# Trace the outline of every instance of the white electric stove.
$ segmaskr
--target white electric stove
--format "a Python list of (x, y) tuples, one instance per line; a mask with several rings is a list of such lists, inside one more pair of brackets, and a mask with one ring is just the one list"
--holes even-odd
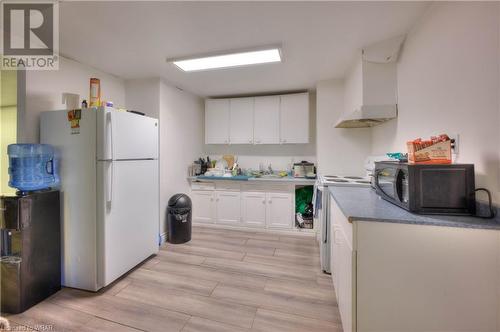
[(326, 273), (330, 273), (331, 269), (330, 264), (331, 250), (330, 227), (331, 223), (329, 210), (330, 202), (330, 194), (327, 188), (331, 186), (354, 187), (371, 187), (370, 177), (331, 175), (319, 175), (316, 185), (318, 191), (316, 199), (320, 199), (321, 203), (314, 205), (318, 208), (315, 212), (315, 223), (319, 223), (320, 227), (320, 233), (319, 233), (321, 268)]
[(318, 178), (320, 179), (319, 184), (325, 186), (347, 186), (366, 187), (370, 187), (370, 180), (368, 177), (352, 176), (327, 175), (322, 175)]

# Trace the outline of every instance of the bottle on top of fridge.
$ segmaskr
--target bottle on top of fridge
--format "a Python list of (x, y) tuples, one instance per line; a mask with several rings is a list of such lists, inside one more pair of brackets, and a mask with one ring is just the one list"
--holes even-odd
[(90, 81), (90, 100), (89, 98), (90, 103), (89, 106), (92, 107), (97, 107), (101, 106), (101, 97), (100, 80), (97, 78), (91, 78)]

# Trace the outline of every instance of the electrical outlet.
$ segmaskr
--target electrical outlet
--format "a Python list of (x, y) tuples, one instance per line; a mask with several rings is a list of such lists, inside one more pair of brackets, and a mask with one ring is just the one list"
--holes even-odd
[(452, 147), (452, 153), (457, 155), (459, 152), (459, 134), (450, 134), (452, 135), (448, 135), (452, 141), (451, 145)]

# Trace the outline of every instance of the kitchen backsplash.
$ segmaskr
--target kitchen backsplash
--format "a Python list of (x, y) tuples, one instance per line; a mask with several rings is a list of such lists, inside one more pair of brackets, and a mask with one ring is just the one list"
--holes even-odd
[[(237, 161), (241, 168), (246, 169), (248, 168), (257, 169), (259, 168), (259, 164), (262, 163), (265, 168), (270, 164), (275, 171), (282, 170), (286, 170), (291, 163), (298, 162), (305, 160), (316, 163), (316, 156), (270, 156), (238, 155), (234, 155), (239, 159)], [(216, 160), (221, 159), (222, 155), (209, 154), (211, 160)]]

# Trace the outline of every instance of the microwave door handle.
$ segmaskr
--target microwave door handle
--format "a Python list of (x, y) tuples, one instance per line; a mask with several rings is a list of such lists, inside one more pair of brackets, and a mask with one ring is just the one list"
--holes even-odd
[(400, 175), (402, 175), (403, 171), (400, 169), (399, 168), (395, 176), (396, 181), (394, 181), (394, 187), (395, 185), (394, 191), (396, 195), (395, 195), (398, 201), (401, 202), (402, 202), (403, 193), (402, 192), (403, 188), (402, 184), (403, 180), (401, 179), (404, 178)]
[(376, 170), (374, 177), (375, 175), (375, 186), (382, 195), (391, 200), (394, 198), (390, 196), (380, 187), (380, 185), (378, 179), (378, 175), (382, 172), (379, 170), (377, 172)]

